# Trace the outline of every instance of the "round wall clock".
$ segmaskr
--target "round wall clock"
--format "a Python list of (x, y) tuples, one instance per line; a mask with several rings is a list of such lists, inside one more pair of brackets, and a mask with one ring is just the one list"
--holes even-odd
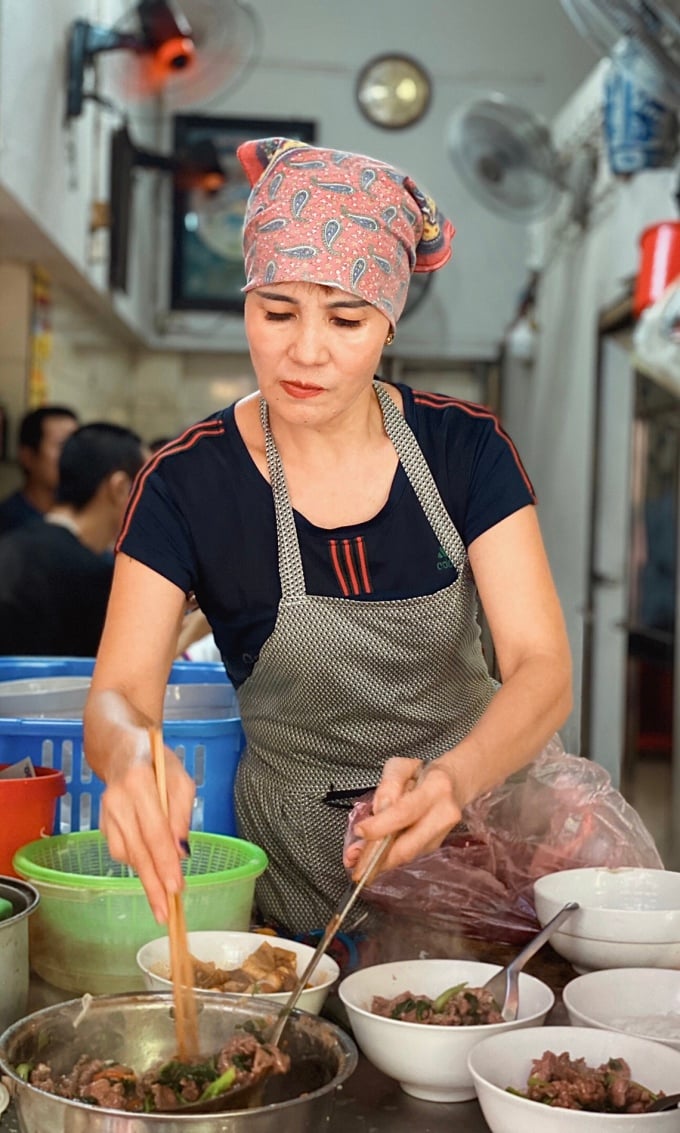
[(391, 53), (375, 57), (364, 66), (358, 75), (356, 87), (356, 99), (362, 113), (372, 124), (387, 129), (398, 129), (413, 125), (425, 115), (431, 101), (432, 87), (430, 78), (423, 66), (414, 59), (405, 55)]

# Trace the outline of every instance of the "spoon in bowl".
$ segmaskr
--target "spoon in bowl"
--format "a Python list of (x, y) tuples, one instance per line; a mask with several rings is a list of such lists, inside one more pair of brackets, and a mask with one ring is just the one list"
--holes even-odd
[(509, 964), (494, 975), (482, 986), (489, 991), (501, 1009), (503, 1020), (507, 1022), (516, 1020), (519, 1006), (519, 973), (528, 961), (544, 944), (569, 915), (580, 907), (575, 901), (565, 905), (528, 943)]
[[(368, 881), (374, 876), (396, 837), (391, 833), (377, 843), (360, 878), (347, 886), (313, 954), (282, 1008), (264, 1044), (269, 1048), (278, 1047), (282, 1034), (303, 990), (307, 985), (320, 960)], [(263, 1086), (272, 1071), (268, 1069), (252, 1080), (241, 1085), (232, 1086), (225, 1091), (213, 1094), (208, 1090), (199, 1101), (184, 1104), (176, 1108), (159, 1111), (168, 1114), (181, 1113), (186, 1116), (246, 1109), (261, 1103)]]
[(680, 1092), (668, 1095), (657, 1098), (649, 1108), (644, 1113), (664, 1112), (676, 1109), (680, 1104)]

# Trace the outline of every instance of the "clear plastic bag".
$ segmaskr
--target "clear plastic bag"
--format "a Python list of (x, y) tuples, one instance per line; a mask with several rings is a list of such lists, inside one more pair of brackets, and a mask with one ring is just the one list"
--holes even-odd
[[(654, 842), (636, 811), (612, 785), (608, 772), (596, 762), (565, 753), (557, 735), (532, 763), (495, 788), (481, 796), (465, 809), (462, 822), (452, 831), (440, 848), (405, 866), (380, 875), (364, 892), (365, 899), (383, 911), (427, 921), (470, 938), (515, 944), (533, 935), (538, 928), (533, 899), (533, 881), (549, 872), (591, 866), (664, 868)], [(357, 801), (349, 817), (346, 845), (356, 840), (355, 825), (371, 811), (372, 794)]]

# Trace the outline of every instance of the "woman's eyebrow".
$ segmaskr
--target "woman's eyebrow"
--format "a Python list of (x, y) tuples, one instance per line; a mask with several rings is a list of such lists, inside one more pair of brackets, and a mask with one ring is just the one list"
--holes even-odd
[(327, 309), (344, 308), (363, 308), (371, 305), (366, 300), (360, 299), (348, 299), (334, 300), (326, 304)]
[(275, 301), (285, 302), (298, 305), (298, 300), (293, 297), (285, 295), (279, 292), (272, 292), (256, 289), (255, 294), (264, 299)]
[[(355, 309), (367, 307), (371, 305), (365, 300), (358, 298), (350, 298), (349, 296), (345, 299), (333, 300), (325, 305), (327, 309), (346, 308)], [(271, 301), (285, 302), (290, 304), (299, 305), (299, 301), (294, 297), (286, 295), (280, 292), (271, 292), (260, 289), (256, 289), (255, 294), (261, 298)]]

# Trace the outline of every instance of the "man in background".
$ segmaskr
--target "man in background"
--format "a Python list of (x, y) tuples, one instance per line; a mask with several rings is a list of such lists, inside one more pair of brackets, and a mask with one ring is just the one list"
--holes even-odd
[(132, 484), (147, 455), (137, 434), (125, 428), (107, 423), (95, 423), (77, 429), (65, 442), (60, 456), (57, 501), (44, 516), (44, 522), (28, 523), (0, 537), (0, 654), (94, 656), (101, 637), (113, 572), (113, 558), (105, 552), (111, 547), (120, 527)]
[(79, 425), (77, 415), (66, 406), (52, 405), (33, 410), (23, 417), (20, 426), (18, 440), (18, 459), (24, 478), (23, 486), (0, 503), (0, 534), (20, 526), (33, 519), (42, 518), (54, 503), (58, 479), (58, 463), (63, 444)]

